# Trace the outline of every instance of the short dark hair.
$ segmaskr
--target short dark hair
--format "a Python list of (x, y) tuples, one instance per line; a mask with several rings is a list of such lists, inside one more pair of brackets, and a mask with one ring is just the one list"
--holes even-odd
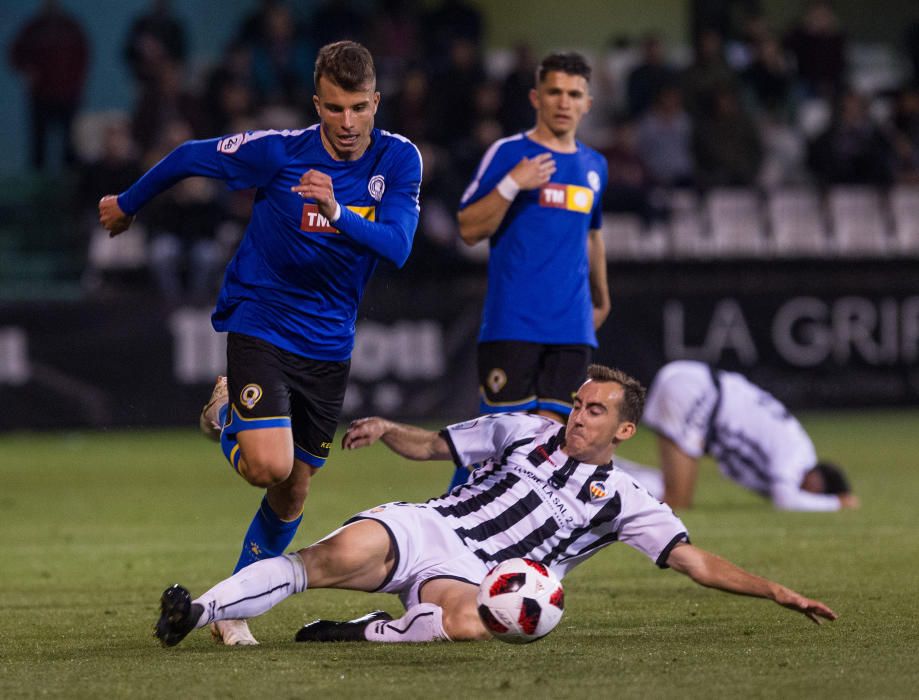
[(597, 364), (592, 364), (588, 367), (587, 376), (589, 380), (601, 382), (614, 382), (620, 384), (623, 388), (623, 397), (619, 406), (620, 419), (637, 424), (640, 420), (643, 413), (646, 394), (646, 388), (636, 379), (619, 369)]
[(821, 461), (812, 469), (822, 476), (823, 484), (823, 493), (830, 494), (847, 494), (851, 492), (851, 488), (848, 480), (843, 470), (837, 465), (831, 462)]
[(347, 40), (327, 44), (320, 49), (316, 59), (314, 73), (314, 86), (318, 90), (320, 78), (325, 77), (347, 91), (355, 92), (364, 89), (369, 84), (375, 83), (376, 77), (374, 62), (370, 52), (362, 45), (356, 42)]
[(576, 52), (558, 52), (550, 54), (544, 58), (538, 67), (536, 75), (537, 83), (543, 83), (549, 72), (562, 72), (571, 75), (582, 76), (589, 83), (591, 75), (591, 68), (584, 56)]

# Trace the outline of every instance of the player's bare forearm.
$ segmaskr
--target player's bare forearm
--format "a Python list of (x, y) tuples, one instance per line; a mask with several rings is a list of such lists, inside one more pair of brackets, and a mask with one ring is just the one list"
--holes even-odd
[(600, 230), (594, 229), (589, 232), (588, 241), (589, 281), (593, 311), (593, 321), (595, 330), (599, 329), (609, 315), (611, 308), (607, 274), (605, 245)]
[[(547, 152), (531, 158), (523, 158), (510, 170), (502, 181), (483, 198), (471, 204), (458, 213), (458, 221), (461, 238), (466, 244), (471, 246), (491, 236), (496, 232), (514, 199), (519, 191), (536, 189), (549, 181), (556, 168), (552, 154)], [(504, 187), (506, 179), (511, 186)]]
[(500, 225), (510, 206), (511, 202), (500, 195), (498, 191), (494, 190), (489, 194), (460, 211), (457, 216), (460, 236), (464, 243), (470, 246), (474, 245), (492, 236)]
[(675, 570), (686, 575), (700, 585), (736, 594), (768, 599), (792, 610), (800, 612), (816, 623), (820, 623), (821, 619), (836, 620), (837, 614), (820, 601), (809, 599), (782, 585), (751, 573), (732, 563), (707, 551), (689, 544), (678, 544), (672, 551), (667, 561), (668, 565)]
[(661, 469), (663, 474), (665, 490), (663, 500), (673, 509), (691, 508), (698, 471), (698, 460), (684, 453), (681, 448), (668, 438), (658, 435), (658, 444)]
[(350, 425), (342, 441), (342, 448), (347, 449), (355, 449), (370, 445), (380, 440), (394, 452), (405, 458), (415, 460), (447, 460), (452, 459), (448, 444), (438, 433), (413, 426), (399, 423), (378, 417), (356, 419)]
[(107, 195), (101, 198), (98, 206), (100, 223), (109, 233), (112, 238), (128, 229), (134, 220), (134, 216), (130, 216), (124, 213), (120, 206), (116, 195)]

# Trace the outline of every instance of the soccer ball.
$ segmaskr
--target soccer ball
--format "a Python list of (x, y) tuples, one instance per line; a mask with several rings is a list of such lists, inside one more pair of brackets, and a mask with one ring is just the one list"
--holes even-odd
[(545, 636), (554, 629), (562, 617), (564, 606), (564, 593), (559, 579), (544, 564), (523, 558), (515, 558), (501, 562), (488, 573), (481, 583), (477, 595), (478, 612), (485, 626), (494, 637), (509, 643), (530, 643)]

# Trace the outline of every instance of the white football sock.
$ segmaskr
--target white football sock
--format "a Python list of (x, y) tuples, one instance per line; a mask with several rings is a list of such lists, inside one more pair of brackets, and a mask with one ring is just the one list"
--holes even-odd
[(204, 612), (195, 625), (200, 627), (221, 619), (247, 619), (262, 614), (291, 595), (304, 591), (307, 586), (307, 575), (300, 556), (295, 553), (255, 562), (219, 583), (192, 602), (204, 605)]
[(614, 465), (628, 474), (634, 479), (657, 499), (662, 499), (664, 494), (664, 484), (662, 472), (658, 469), (640, 464), (617, 456), (614, 459)]
[(451, 641), (445, 632), (443, 626), (443, 611), (440, 606), (430, 603), (421, 603), (408, 609), (402, 617), (396, 620), (372, 622), (366, 628), (364, 633), (367, 641), (392, 643), (407, 642)]

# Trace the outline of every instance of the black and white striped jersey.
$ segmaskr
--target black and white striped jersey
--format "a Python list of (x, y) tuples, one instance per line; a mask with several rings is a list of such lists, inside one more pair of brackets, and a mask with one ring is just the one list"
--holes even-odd
[(708, 454), (714, 458), (722, 475), (746, 488), (773, 499), (777, 506), (801, 510), (837, 510), (840, 502), (836, 496), (804, 492), (801, 487), (805, 474), (818, 463), (813, 443), (797, 419), (772, 395), (737, 373), (714, 369), (700, 362), (680, 360), (666, 364), (654, 378), (648, 393), (643, 420), (645, 424), (674, 442), (688, 455), (695, 458)]
[(458, 465), (478, 464), (467, 482), (443, 496), (426, 502), (428, 507), (439, 513), (476, 556), (489, 566), (512, 557), (524, 557), (547, 563), (560, 577), (610, 543), (621, 541), (642, 552), (663, 568), (674, 544), (688, 540), (686, 528), (667, 506), (658, 501), (628, 475), (611, 464), (599, 465), (578, 462), (564, 454), (564, 427), (548, 418), (526, 414), (494, 414), (450, 426), (442, 432)]

